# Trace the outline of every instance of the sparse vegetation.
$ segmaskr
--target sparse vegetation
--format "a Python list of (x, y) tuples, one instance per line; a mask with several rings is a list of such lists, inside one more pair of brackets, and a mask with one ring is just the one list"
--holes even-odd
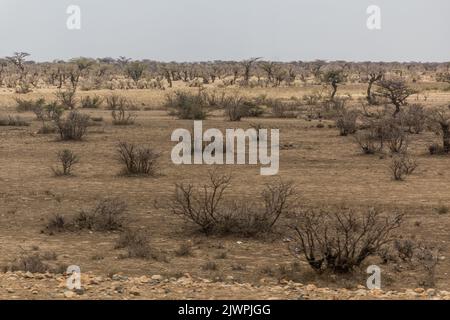
[(61, 164), (62, 170), (57, 168), (53, 168), (53, 171), (56, 176), (67, 176), (72, 174), (72, 167), (79, 162), (79, 159), (77, 155), (70, 150), (69, 149), (65, 149), (57, 153), (57, 157)]
[(337, 273), (346, 273), (361, 265), (369, 256), (376, 255), (383, 247), (395, 239), (394, 231), (400, 227), (403, 216), (398, 213), (390, 217), (381, 214), (379, 210), (371, 208), (362, 212), (346, 208), (325, 208), (317, 210), (304, 209), (298, 214), (298, 222), (293, 226), (298, 240), (291, 250), (296, 255), (305, 257), (311, 267), (318, 272), (323, 272), (327, 270)]
[(131, 143), (123, 142), (119, 142), (117, 150), (118, 154), (118, 158), (123, 167), (122, 173), (130, 175), (140, 175), (155, 176), (157, 168), (157, 159), (159, 158), (159, 154), (151, 148), (143, 146), (139, 146), (135, 144)]

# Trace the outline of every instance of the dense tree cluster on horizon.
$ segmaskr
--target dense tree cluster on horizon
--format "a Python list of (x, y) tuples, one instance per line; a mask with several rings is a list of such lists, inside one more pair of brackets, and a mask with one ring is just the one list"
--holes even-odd
[(172, 87), (173, 82), (180, 81), (191, 87), (219, 83), (224, 86), (236, 85), (251, 87), (270, 87), (328, 83), (333, 86), (344, 80), (349, 83), (372, 83), (381, 79), (382, 75), (404, 79), (411, 82), (424, 81), (448, 82), (450, 78), (450, 63), (386, 62), (356, 62), (316, 60), (307, 62), (301, 61), (284, 62), (268, 61), (261, 58), (252, 58), (241, 61), (171, 62), (160, 62), (147, 59), (135, 61), (125, 57), (113, 58), (74, 58), (67, 61), (57, 60), (50, 62), (34, 62), (28, 53), (18, 52), (9, 57), (0, 58), (0, 87), (14, 88), (21, 87), (20, 91), (26, 92), (32, 88), (49, 87), (61, 88), (65, 86), (83, 90), (102, 89), (124, 89), (139, 88), (139, 89)]

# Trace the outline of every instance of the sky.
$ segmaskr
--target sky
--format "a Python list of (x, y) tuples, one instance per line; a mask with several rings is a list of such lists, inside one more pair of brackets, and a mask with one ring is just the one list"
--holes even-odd
[[(0, 57), (8, 56), (17, 51), (29, 52), (34, 61), (49, 61), (83, 56), (90, 57), (114, 57), (124, 56), (134, 59), (148, 59), (162, 61), (180, 61), (242, 60), (251, 57), (262, 57), (268, 60), (287, 61), (336, 60), (359, 61), (422, 61), (435, 62), (450, 61), (450, 0), (120, 0), (0, 0)], [(381, 30), (369, 30), (365, 24), (369, 16), (366, 11), (371, 4), (380, 7)], [(70, 5), (77, 5), (80, 9), (81, 30), (68, 30), (66, 23), (69, 16), (66, 11)]]

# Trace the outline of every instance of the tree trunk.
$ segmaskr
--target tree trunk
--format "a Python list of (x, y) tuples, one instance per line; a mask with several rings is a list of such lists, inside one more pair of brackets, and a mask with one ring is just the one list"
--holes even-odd
[(331, 96), (331, 100), (333, 100), (337, 91), (337, 84), (334, 82), (331, 84), (333, 89)]
[(442, 131), (443, 137), (443, 149), (445, 153), (449, 153), (450, 151), (450, 136), (449, 125), (447, 125), (441, 124)]

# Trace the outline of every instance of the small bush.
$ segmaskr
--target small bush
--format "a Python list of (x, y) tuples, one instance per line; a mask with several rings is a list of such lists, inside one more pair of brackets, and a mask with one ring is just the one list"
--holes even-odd
[(94, 96), (91, 98), (90, 96), (86, 96), (80, 99), (82, 100), (80, 101), (82, 109), (83, 108), (92, 108), (96, 109), (100, 108), (100, 107), (103, 102), (103, 98), (102, 98), (99, 96)]
[(407, 126), (409, 134), (410, 133), (418, 134), (422, 132), (425, 126), (426, 122), (426, 116), (425, 111), (422, 105), (418, 104), (413, 104), (408, 107), (405, 112), (401, 113), (401, 121)]
[(388, 144), (389, 149), (391, 153), (403, 153), (407, 151), (408, 143), (408, 138), (406, 133), (404, 132), (402, 127), (398, 126), (393, 126), (387, 130), (385, 138)]
[(338, 113), (338, 114), (335, 121), (336, 122), (336, 126), (339, 130), (341, 136), (347, 136), (347, 135), (355, 133), (357, 129), (356, 124), (357, 116), (357, 112), (347, 111), (345, 108), (342, 112)]
[(43, 260), (40, 256), (39, 254), (33, 254), (31, 255), (26, 255), (19, 258), (14, 261), (10, 267), (10, 271), (21, 271), (35, 273), (45, 273), (49, 269), (48, 265), (45, 264)]
[(298, 240), (291, 249), (296, 256), (303, 255), (314, 270), (320, 273), (327, 270), (339, 273), (349, 272), (360, 265), (367, 257), (377, 254), (385, 245), (394, 240), (393, 231), (399, 227), (403, 216), (398, 214), (392, 217), (383, 216), (378, 210), (371, 208), (365, 212), (359, 212), (345, 208), (330, 208), (332, 209), (306, 210), (299, 213), (297, 224), (293, 226)]
[(28, 126), (31, 124), (24, 120), (19, 116), (9, 116), (6, 118), (0, 118), (0, 126), (18, 126), (16, 127), (24, 126)]
[(133, 125), (137, 116), (129, 111), (123, 107), (118, 107), (118, 108), (111, 111), (111, 115), (113, 119), (112, 124), (113, 122), (113, 125)]
[(118, 199), (106, 199), (99, 202), (93, 209), (86, 211), (81, 211), (75, 218), (73, 222), (74, 227), (78, 229), (87, 229), (97, 231), (111, 231), (120, 230), (124, 228), (126, 221), (127, 204), (123, 201)]
[(76, 111), (71, 111), (69, 115), (64, 119), (59, 119), (55, 122), (58, 129), (60, 136), (61, 140), (81, 140), (86, 133), (89, 122), (90, 117), (88, 115), (84, 115)]
[(236, 96), (232, 96), (224, 98), (222, 102), (222, 106), (229, 121), (240, 121), (242, 117), (246, 116), (246, 108), (244, 104), (244, 100), (242, 96), (234, 95)]
[(191, 256), (192, 256), (192, 245), (189, 243), (183, 243), (182, 242), (175, 252), (176, 255), (180, 257)]
[(58, 100), (60, 105), (66, 109), (72, 110), (76, 108), (76, 104), (77, 102), (75, 97), (76, 91), (72, 89), (67, 89), (69, 90), (61, 91), (63, 90), (58, 91), (55, 95)]
[(380, 151), (381, 147), (378, 142), (378, 139), (376, 135), (371, 131), (361, 131), (363, 132), (358, 132), (355, 136), (355, 140), (364, 154), (373, 154), (379, 151)]
[(59, 214), (55, 214), (48, 220), (44, 230), (42, 231), (45, 233), (52, 235), (56, 233), (60, 233), (66, 231), (69, 227), (69, 226), (66, 220), (63, 216)]
[(411, 261), (413, 257), (416, 244), (411, 240), (407, 239), (407, 240), (396, 239), (394, 242), (394, 247), (397, 252), (398, 257), (402, 260), (405, 261)]
[(159, 158), (159, 154), (152, 149), (147, 147), (142, 146), (138, 146), (134, 144), (125, 142), (119, 143), (117, 151), (119, 156), (118, 157), (119, 161), (124, 165), (123, 172), (124, 174), (135, 175), (148, 175), (152, 176), (156, 175), (157, 165), (157, 159)]
[(282, 100), (278, 99), (271, 99), (266, 102), (268, 106), (272, 111), (272, 115), (277, 118), (293, 118), (297, 117), (297, 112), (295, 106), (290, 103), (283, 102)]
[(18, 98), (16, 99), (15, 100), (17, 105), (16, 108), (17, 112), (31, 112), (35, 110), (36, 109), (41, 108), (44, 104), (45, 106), (45, 99), (41, 98), (37, 100), (27, 100)]
[(391, 162), (389, 166), (390, 171), (395, 181), (396, 180), (403, 180), (405, 175), (409, 175), (413, 173), (417, 166), (417, 162), (412, 158), (409, 156), (405, 154), (399, 154), (401, 155), (397, 155), (393, 156)]
[(143, 258), (141, 259), (157, 258), (150, 246), (149, 241), (149, 236), (147, 231), (141, 230), (136, 230), (126, 229), (120, 236), (116, 243), (116, 249), (126, 249), (127, 253), (126, 258)]
[(180, 119), (201, 120), (206, 119), (208, 113), (207, 110), (207, 105), (201, 93), (193, 94), (181, 91), (178, 91), (173, 94), (167, 96), (166, 107), (169, 111), (169, 114), (175, 116)]
[(66, 149), (63, 150), (58, 152), (57, 156), (60, 162), (61, 162), (62, 170), (58, 169), (53, 169), (54, 174), (57, 176), (66, 176), (71, 175), (72, 167), (79, 162), (79, 157), (70, 150)]
[(218, 234), (237, 234), (249, 236), (269, 232), (274, 226), (282, 215), (286, 214), (290, 209), (292, 205), (292, 197), (295, 193), (292, 183), (285, 183), (281, 181), (277, 184), (266, 185), (261, 195), (263, 205), (244, 200), (238, 201), (224, 201), (224, 193), (230, 184), (231, 176), (218, 174), (216, 170), (209, 172), (209, 183), (201, 187), (197, 187), (191, 184), (187, 185), (179, 184), (176, 185), (173, 201), (170, 207), (173, 213), (180, 216), (197, 225), (201, 231), (207, 234), (215, 233)]

